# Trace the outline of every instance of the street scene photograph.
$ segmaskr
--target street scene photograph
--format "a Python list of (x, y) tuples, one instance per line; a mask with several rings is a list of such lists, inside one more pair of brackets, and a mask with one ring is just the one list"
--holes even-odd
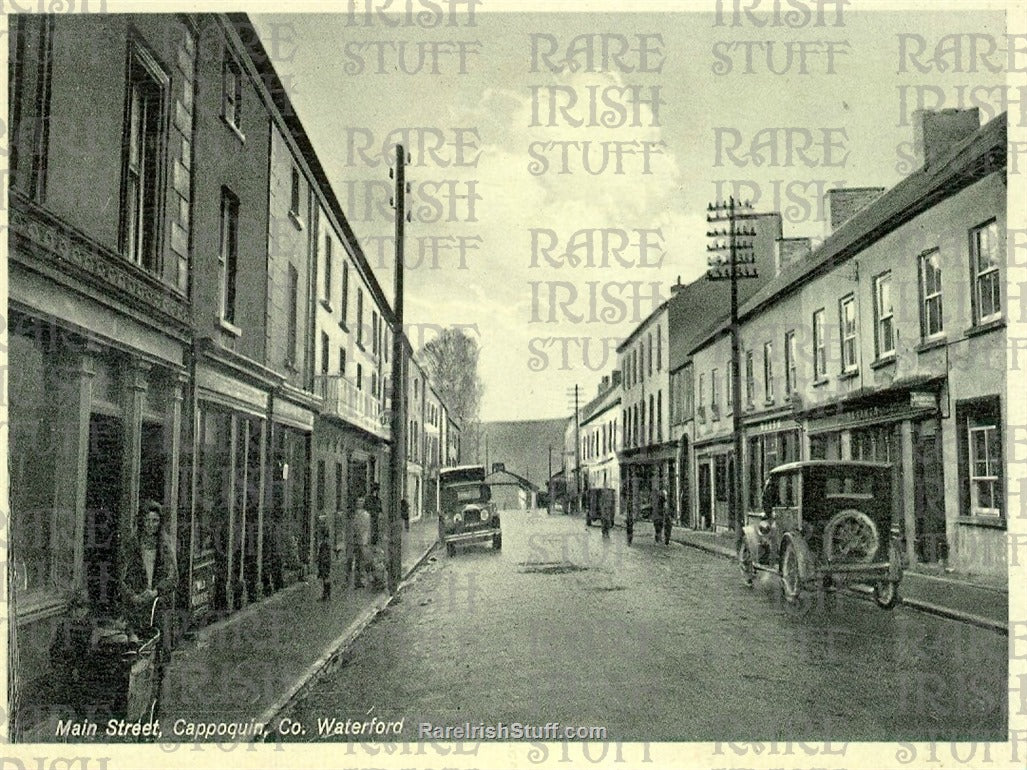
[(2, 15), (8, 54), (4, 372), (6, 487), (6, 767), (129, 767), (145, 755), (166, 766), (249, 763), (258, 757), (291, 766), (1022, 767), (1027, 761), (1027, 543), (1023, 308), (1027, 278), (1027, 8), (1018, 0), (979, 3), (775, 0), (534, 5), (484, 0), (349, 0), (321, 5), (258, 2), (197, 6), (29, 2)]

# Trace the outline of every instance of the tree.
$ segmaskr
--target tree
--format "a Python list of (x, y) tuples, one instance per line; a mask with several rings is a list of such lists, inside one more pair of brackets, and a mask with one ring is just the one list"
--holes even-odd
[(426, 343), (417, 354), (418, 361), (425, 370), (433, 386), (443, 401), (451, 416), (466, 434), (466, 429), (477, 422), (480, 404), (483, 393), (483, 383), (478, 374), (478, 361), (480, 350), (478, 343), (461, 328), (450, 327), (444, 330), (435, 338)]

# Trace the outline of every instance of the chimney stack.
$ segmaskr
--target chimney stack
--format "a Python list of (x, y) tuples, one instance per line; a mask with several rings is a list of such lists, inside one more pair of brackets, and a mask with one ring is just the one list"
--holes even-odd
[(913, 114), (913, 130), (914, 154), (923, 167), (928, 167), (957, 144), (970, 136), (980, 128), (980, 120), (978, 107), (962, 110), (950, 108), (939, 111), (915, 110)]
[(860, 188), (838, 188), (827, 191), (824, 196), (825, 230), (825, 235), (830, 235), (859, 211), (865, 207), (884, 192), (885, 188), (881, 187), (864, 187)]
[(808, 257), (812, 250), (811, 239), (807, 237), (794, 237), (790, 238), (779, 238), (775, 240), (775, 276), (779, 274), (790, 265)]

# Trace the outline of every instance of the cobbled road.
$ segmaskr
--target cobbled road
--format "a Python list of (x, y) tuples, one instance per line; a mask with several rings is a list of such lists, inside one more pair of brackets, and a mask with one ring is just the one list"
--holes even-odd
[[(850, 594), (819, 602), (806, 615), (797, 615), (782, 602), (777, 579), (763, 574), (754, 590), (744, 587), (734, 562), (677, 544), (657, 545), (648, 526), (637, 528), (633, 546), (627, 547), (623, 530), (614, 530), (609, 540), (577, 518), (532, 511), (503, 512), (504, 549), (467, 545), (450, 558), (440, 548), (387, 610), (343, 654), (338, 668), (315, 683), (284, 715), (300, 726), (292, 740), (418, 740), (420, 723), (438, 726), (486, 723), (606, 727), (608, 740), (647, 741), (837, 740), (842, 741), (1005, 740), (1007, 719), (1007, 637), (987, 630), (901, 608), (889, 612)], [(327, 719), (367, 721), (403, 722), (400, 735), (325, 735)]]

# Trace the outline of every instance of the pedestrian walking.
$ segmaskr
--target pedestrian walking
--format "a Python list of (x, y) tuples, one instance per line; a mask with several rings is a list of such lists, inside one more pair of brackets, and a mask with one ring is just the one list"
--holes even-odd
[(364, 498), (358, 498), (357, 507), (354, 517), (352, 534), (353, 542), (352, 554), (354, 573), (354, 587), (363, 587), (368, 581), (368, 573), (370, 565), (370, 554), (372, 531), (372, 519)]
[(372, 483), (370, 492), (365, 501), (365, 507), (370, 516), (370, 545), (377, 545), (380, 540), (380, 536), (382, 507), (379, 495), (380, 487), (379, 483)]
[(667, 495), (662, 488), (656, 492), (653, 509), (653, 517), (655, 540), (656, 543), (664, 542), (664, 544), (669, 544), (671, 525), (667, 502)]
[(323, 589), (320, 601), (329, 601), (331, 597), (331, 579), (332, 557), (332, 548), (328, 541), (328, 535), (327, 530), (322, 530), (320, 542), (317, 555), (317, 568), (318, 576), (322, 581)]
[(403, 522), (404, 529), (408, 531), (409, 529), (409, 504), (406, 498), (400, 500), (400, 515)]

